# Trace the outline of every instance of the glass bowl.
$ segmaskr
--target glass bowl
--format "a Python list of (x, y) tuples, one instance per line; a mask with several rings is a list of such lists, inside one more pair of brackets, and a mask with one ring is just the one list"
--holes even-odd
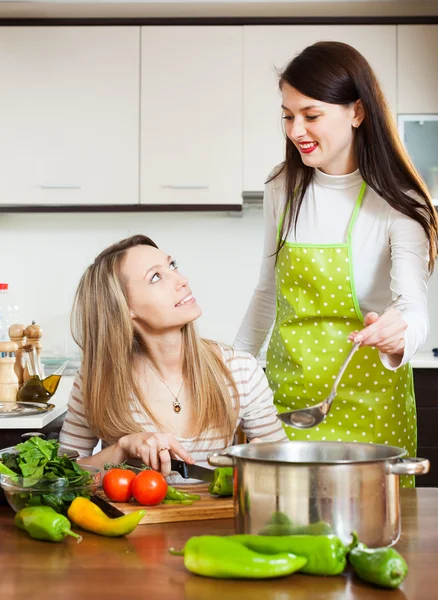
[(71, 503), (76, 496), (88, 497), (92, 496), (100, 485), (101, 481), (101, 472), (99, 468), (85, 465), (80, 466), (89, 473), (89, 478), (87, 482), (79, 485), (70, 483), (66, 478), (43, 479), (33, 480), (30, 478), (0, 474), (0, 483), (7, 501), (14, 511), (17, 512), (23, 508), (30, 506), (36, 506), (41, 505), (50, 506), (59, 513), (66, 514)]

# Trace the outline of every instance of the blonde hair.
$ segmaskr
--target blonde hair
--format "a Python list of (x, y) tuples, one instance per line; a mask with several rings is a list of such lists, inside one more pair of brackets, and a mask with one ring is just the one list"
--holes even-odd
[[(114, 244), (102, 252), (87, 269), (81, 279), (75, 295), (71, 320), (72, 336), (83, 352), (81, 372), (85, 414), (92, 429), (98, 437), (112, 444), (125, 434), (143, 431), (131, 414), (133, 397), (138, 399), (149, 417), (160, 429), (160, 424), (148, 405), (148, 400), (143, 390), (139, 389), (132, 366), (137, 355), (147, 355), (147, 350), (134, 327), (130, 311), (126, 286), (121, 273), (121, 264), (128, 250), (139, 245), (157, 246), (149, 237), (136, 235)], [(235, 429), (239, 405), (237, 388), (230, 371), (222, 359), (215, 343), (197, 336), (193, 323), (182, 326), (183, 374), (195, 417), (195, 436), (209, 429), (216, 429), (230, 443)]]

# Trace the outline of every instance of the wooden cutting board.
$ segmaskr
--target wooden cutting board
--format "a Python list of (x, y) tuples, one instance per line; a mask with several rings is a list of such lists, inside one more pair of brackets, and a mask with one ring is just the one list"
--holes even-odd
[(92, 499), (104, 512), (110, 516), (115, 517), (141, 509), (148, 511), (139, 524), (147, 524), (186, 521), (217, 519), (229, 518), (234, 516), (233, 497), (213, 497), (208, 492), (208, 483), (199, 483), (201, 484), (184, 485), (179, 488), (186, 492), (200, 495), (201, 499), (188, 506), (176, 504), (172, 505), (141, 506), (133, 500), (126, 503), (118, 503), (110, 501), (106, 496), (103, 490), (99, 490)]

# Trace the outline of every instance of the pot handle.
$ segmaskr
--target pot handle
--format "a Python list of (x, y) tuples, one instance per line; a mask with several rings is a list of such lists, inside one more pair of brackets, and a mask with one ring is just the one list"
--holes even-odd
[(387, 464), (387, 468), (386, 469), (387, 473), (397, 475), (422, 475), (428, 473), (430, 467), (430, 463), (428, 459), (407, 457), (403, 457), (405, 458), (401, 458), (399, 462)]
[(215, 467), (233, 467), (234, 463), (233, 459), (229, 456), (225, 454), (217, 453), (209, 454), (207, 458), (209, 464)]

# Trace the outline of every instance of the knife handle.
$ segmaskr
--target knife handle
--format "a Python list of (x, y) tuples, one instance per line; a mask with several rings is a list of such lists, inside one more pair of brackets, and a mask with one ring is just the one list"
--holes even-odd
[(184, 479), (188, 479), (189, 475), (187, 469), (187, 465), (185, 462), (175, 459), (171, 459), (171, 470), (174, 471), (178, 472)]

